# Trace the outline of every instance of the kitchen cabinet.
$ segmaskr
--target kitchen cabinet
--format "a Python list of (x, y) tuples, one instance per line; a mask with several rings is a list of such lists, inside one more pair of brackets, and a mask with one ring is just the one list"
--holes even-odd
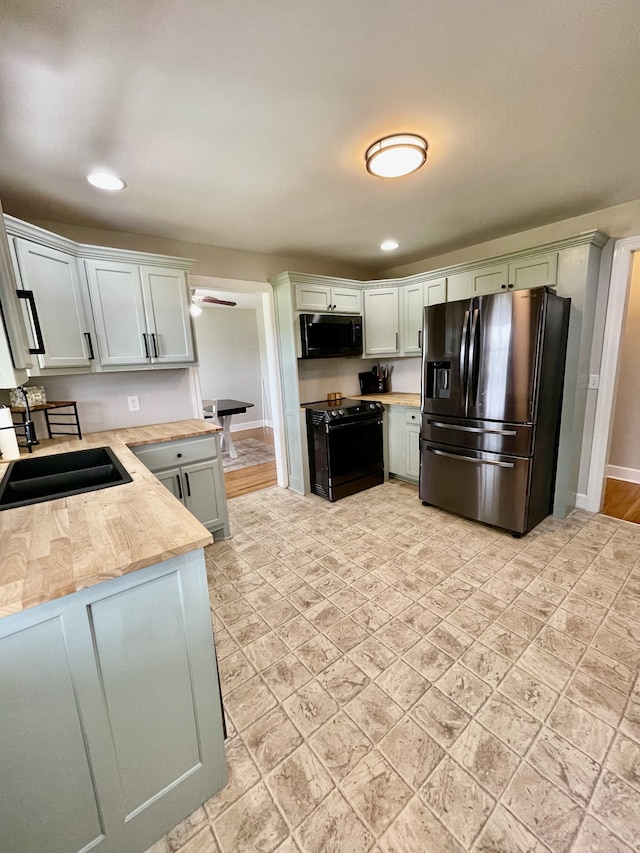
[(305, 313), (324, 313), (328, 312), (362, 314), (362, 291), (358, 289), (312, 283), (295, 284), (295, 306), (297, 311)]
[(101, 365), (107, 367), (141, 365), (186, 364), (195, 362), (195, 355), (189, 309), (190, 301), (185, 270), (106, 260), (85, 260)]
[(509, 289), (526, 289), (542, 286), (556, 286), (557, 280), (558, 252), (551, 252), (511, 262), (498, 263), (454, 274), (448, 277), (448, 302), (498, 292)]
[(420, 355), (422, 351), (422, 336), (424, 307), (446, 301), (447, 279), (443, 277), (423, 282), (415, 282), (400, 288), (400, 307), (402, 320), (400, 337), (401, 338), (401, 355)]
[(16, 238), (14, 242), (17, 283), (21, 289), (32, 292), (36, 314), (27, 310), (27, 303), (23, 303), (26, 323), (32, 334), (32, 347), (36, 345), (37, 335), (34, 329), (34, 322), (39, 322), (45, 352), (37, 354), (31, 375), (44, 375), (51, 370), (62, 372), (91, 371), (94, 356), (93, 339), (94, 332), (84, 272), (75, 256), (48, 246), (42, 246), (32, 241)]
[(394, 287), (372, 289), (364, 291), (364, 335), (365, 341), (364, 356), (398, 355), (400, 351), (399, 332), (399, 287)]
[(134, 453), (171, 493), (186, 506), (200, 522), (218, 538), (229, 538), (230, 534), (226, 497), (219, 442), (216, 433), (206, 436), (188, 439), (183, 439), (130, 448)]
[(8, 851), (68, 851), (95, 850), (104, 853), (145, 850), (225, 785), (227, 778), (220, 693), (210, 615), (204, 553), (199, 549), (0, 619), (0, 750), (5, 777), (12, 781), (0, 789), (0, 850)]
[(388, 443), (389, 473), (395, 477), (409, 482), (417, 484), (419, 479), (420, 454), (419, 449), (420, 423), (420, 410), (416, 408), (390, 405), (388, 409)]
[(24, 320), (18, 298), (13, 265), (11, 260), (1, 203), (0, 205), (0, 343), (0, 389), (14, 388), (24, 383), (28, 379), (27, 369), (33, 365)]

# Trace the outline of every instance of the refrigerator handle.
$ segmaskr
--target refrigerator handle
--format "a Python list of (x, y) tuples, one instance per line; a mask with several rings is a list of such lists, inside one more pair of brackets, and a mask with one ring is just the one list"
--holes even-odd
[(478, 389), (479, 373), (479, 366), (480, 362), (476, 358), (477, 347), (480, 334), (479, 308), (475, 308), (473, 312), (473, 318), (471, 326), (469, 353), (469, 366), (468, 371), (469, 377), (468, 381), (471, 391), (471, 402), (475, 407)]
[(467, 369), (468, 365), (467, 356), (467, 351), (468, 331), (470, 311), (466, 310), (464, 316), (462, 328), (461, 343), (459, 361), (459, 371), (461, 386), (462, 403), (464, 408), (465, 415), (467, 414), (468, 392), (468, 378)]

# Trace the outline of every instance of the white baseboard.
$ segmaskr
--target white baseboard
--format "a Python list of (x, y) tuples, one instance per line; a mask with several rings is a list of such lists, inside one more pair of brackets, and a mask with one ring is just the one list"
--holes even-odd
[(272, 426), (271, 422), (267, 421), (257, 420), (255, 421), (234, 423), (232, 420), (231, 429), (232, 433), (245, 430), (253, 429), (262, 428), (263, 426), (268, 427)]
[(576, 500), (575, 505), (577, 509), (587, 510), (587, 495), (583, 493), (576, 493)]
[(640, 470), (632, 468), (628, 468), (610, 465), (608, 465), (606, 472), (607, 477), (618, 479), (637, 484), (640, 484)]

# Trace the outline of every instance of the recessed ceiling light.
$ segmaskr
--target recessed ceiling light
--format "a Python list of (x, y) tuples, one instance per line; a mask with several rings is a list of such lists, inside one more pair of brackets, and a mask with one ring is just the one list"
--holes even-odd
[(425, 139), (415, 134), (395, 134), (381, 139), (372, 144), (365, 153), (366, 167), (371, 174), (381, 177), (397, 177), (409, 174), (417, 170), (426, 162), (428, 145)]
[(112, 174), (103, 172), (95, 172), (86, 176), (87, 181), (94, 186), (101, 189), (111, 191), (117, 191), (122, 190), (127, 186), (124, 180)]
[(388, 239), (383, 241), (380, 245), (380, 249), (384, 251), (391, 251), (399, 248), (399, 243), (392, 239)]

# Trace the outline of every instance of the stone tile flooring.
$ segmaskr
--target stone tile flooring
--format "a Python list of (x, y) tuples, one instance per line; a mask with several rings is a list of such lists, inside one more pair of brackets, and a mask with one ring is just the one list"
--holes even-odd
[(208, 547), (206, 559), (222, 685), (230, 733), (227, 748), (230, 781), (227, 787), (151, 848), (152, 853), (370, 851), (389, 853), (543, 853), (619, 853), (640, 847), (640, 526), (578, 511), (566, 520), (550, 518), (521, 540), (421, 505), (415, 487), (392, 481), (334, 504), (274, 488), (230, 501), (233, 540)]

